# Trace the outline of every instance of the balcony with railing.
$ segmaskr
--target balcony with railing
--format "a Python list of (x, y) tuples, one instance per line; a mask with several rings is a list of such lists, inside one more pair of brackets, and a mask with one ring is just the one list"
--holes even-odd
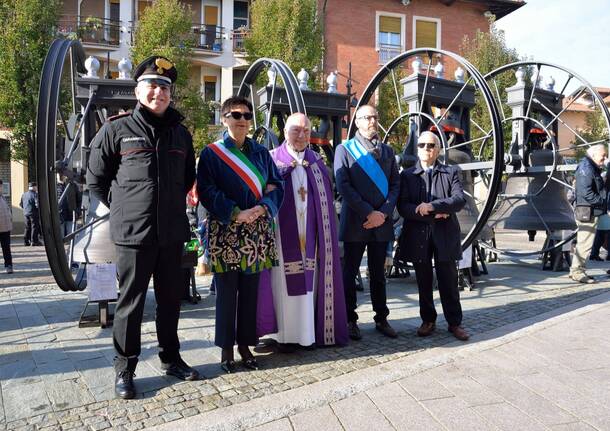
[(196, 36), (196, 48), (220, 53), (222, 50), (222, 41), (224, 34), (224, 27), (212, 25), (200, 24), (193, 24), (192, 29)]
[(244, 42), (245, 38), (249, 35), (250, 31), (251, 30), (245, 27), (241, 27), (236, 29), (232, 30), (231, 34), (233, 43), (233, 51), (236, 53), (245, 53), (245, 49)]
[(403, 50), (402, 46), (398, 45), (386, 44), (379, 44), (378, 50), (379, 56), (379, 64), (384, 64), (396, 56), (400, 54)]
[(62, 15), (59, 20), (57, 27), (57, 33), (66, 37), (77, 38), (84, 43), (108, 45), (111, 46), (119, 46), (121, 37), (121, 21), (89, 16)]

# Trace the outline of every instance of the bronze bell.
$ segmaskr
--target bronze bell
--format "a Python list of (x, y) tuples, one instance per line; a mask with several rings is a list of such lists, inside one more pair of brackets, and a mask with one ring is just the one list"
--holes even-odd
[[(116, 262), (116, 251), (114, 242), (111, 239), (109, 221), (107, 216), (105, 219), (96, 223), (79, 233), (75, 238), (74, 253), (73, 257), (75, 262), (96, 263), (105, 263)], [(98, 219), (105, 216), (109, 213), (109, 209), (95, 198), (91, 198), (87, 219), (87, 223), (94, 219)]]
[[(478, 208), (474, 199), (474, 194), (473, 171), (460, 171), (460, 179), (464, 192), (464, 196), (466, 200), (466, 204), (461, 211), (456, 214), (460, 225), (461, 233), (463, 238), (467, 235), (476, 223), (479, 213)], [(446, 153), (447, 155), (446, 160), (447, 164), (451, 165), (471, 163), (473, 160), (470, 152), (463, 150), (469, 150), (466, 146), (454, 149), (449, 149)], [(486, 224), (479, 234), (477, 238), (488, 242), (493, 237), (493, 233), (490, 227)]]
[[(489, 219), (489, 224), (494, 228), (532, 231), (541, 231), (572, 230), (577, 229), (572, 208), (567, 199), (566, 186), (551, 179), (542, 192), (534, 195), (544, 184), (548, 178), (549, 172), (525, 172), (509, 174), (504, 191), (505, 197), (499, 196), (501, 202)], [(529, 166), (551, 166), (553, 162), (553, 151), (548, 149), (540, 149), (529, 152)], [(556, 172), (552, 175), (559, 180), (565, 182), (562, 172)], [(562, 164), (561, 155), (556, 164)], [(530, 241), (534, 237), (530, 235)]]

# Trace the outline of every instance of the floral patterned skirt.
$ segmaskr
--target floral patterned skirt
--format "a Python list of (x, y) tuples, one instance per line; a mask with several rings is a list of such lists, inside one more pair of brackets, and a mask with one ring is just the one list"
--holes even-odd
[(210, 264), (212, 272), (221, 273), (232, 271), (237, 271), (245, 273), (257, 273), (278, 264), (273, 221), (270, 217), (260, 217), (251, 224), (240, 224), (232, 222), (227, 226), (210, 217), (208, 235)]

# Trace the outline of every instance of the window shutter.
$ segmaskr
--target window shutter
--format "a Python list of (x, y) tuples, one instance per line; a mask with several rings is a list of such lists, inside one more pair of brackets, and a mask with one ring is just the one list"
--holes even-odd
[(401, 34), (401, 18), (397, 17), (381, 16), (379, 18), (379, 32), (392, 33)]
[(416, 39), (415, 48), (426, 47), (437, 48), (437, 23), (432, 21), (416, 20)]

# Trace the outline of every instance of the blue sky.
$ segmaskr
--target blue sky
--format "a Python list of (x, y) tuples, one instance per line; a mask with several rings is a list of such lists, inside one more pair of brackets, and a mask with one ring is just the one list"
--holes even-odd
[(536, 60), (558, 64), (574, 71), (594, 86), (610, 87), (610, 0), (526, 0), (526, 5), (497, 22), (497, 27), (504, 31), (507, 45), (516, 49), (521, 56), (525, 55)]

